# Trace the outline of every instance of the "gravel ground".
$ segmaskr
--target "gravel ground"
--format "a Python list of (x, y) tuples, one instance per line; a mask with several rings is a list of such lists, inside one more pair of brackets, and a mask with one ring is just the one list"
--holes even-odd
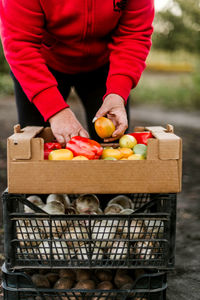
[[(200, 168), (200, 117), (200, 112), (190, 113), (164, 111), (160, 109), (155, 109), (145, 106), (139, 107), (131, 108), (131, 120), (130, 124), (131, 129), (137, 125), (164, 125), (171, 122), (174, 125), (176, 134), (183, 138), (183, 190), (178, 196), (177, 223), (176, 261), (176, 269), (168, 275), (168, 285), (167, 300), (199, 300), (200, 274), (200, 235), (199, 231), (200, 221)], [(13, 125), (16, 124), (16, 114), (15, 105), (13, 99), (0, 99), (0, 126), (1, 130), (0, 147), (0, 193), (6, 188), (6, 139), (12, 132)], [(85, 118), (83, 113), (81, 104), (75, 99), (71, 99), (71, 107), (81, 122), (85, 125)], [(3, 228), (0, 231), (1, 236), (0, 243), (0, 260), (3, 261)]]

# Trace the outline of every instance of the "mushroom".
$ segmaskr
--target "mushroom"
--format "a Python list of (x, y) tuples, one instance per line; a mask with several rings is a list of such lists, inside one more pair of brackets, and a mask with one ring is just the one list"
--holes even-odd
[(106, 214), (119, 214), (123, 209), (123, 207), (121, 205), (113, 203), (113, 204), (108, 205), (105, 209), (104, 212)]
[(113, 244), (112, 243), (116, 233), (117, 227), (117, 226), (119, 222), (118, 220), (111, 219), (108, 219), (104, 220), (95, 220), (92, 224), (91, 228), (92, 232), (92, 239), (99, 242), (100, 246), (100, 247), (105, 248), (103, 247), (108, 247)]
[(112, 204), (116, 203), (114, 204), (118, 204), (120, 205), (125, 209), (129, 208), (132, 209), (133, 207), (132, 200), (128, 197), (124, 195), (119, 195), (115, 197), (108, 202), (108, 205)]
[(122, 260), (126, 258), (128, 254), (128, 243), (124, 241), (116, 241), (111, 245), (113, 246), (110, 246), (107, 253), (110, 259), (115, 260)]
[(145, 233), (146, 230), (144, 221), (143, 221), (139, 219), (134, 219), (130, 220), (130, 226), (128, 221), (124, 219), (120, 221), (120, 226), (118, 227), (118, 231), (123, 233), (122, 234), (123, 238), (127, 238), (130, 237), (130, 240), (139, 239), (143, 237)]
[(46, 276), (44, 275), (38, 274), (34, 274), (34, 276), (33, 274), (31, 278), (33, 282), (33, 283), (36, 287), (43, 288), (50, 288), (50, 284)]
[(17, 220), (16, 223), (17, 239), (21, 241), (19, 241), (20, 246), (31, 246), (33, 247), (39, 245), (42, 240), (44, 239), (45, 235), (45, 234), (40, 225), (40, 221), (36, 220), (31, 220), (26, 219), (22, 220)]
[(153, 236), (154, 236), (158, 238), (163, 238), (164, 228), (164, 222), (160, 220), (145, 220), (145, 225), (148, 233), (151, 234), (152, 232)]
[(71, 205), (69, 197), (68, 198), (67, 194), (49, 194), (49, 195), (46, 200), (46, 202), (47, 204), (53, 201), (53, 202), (56, 201), (57, 201), (63, 204), (65, 209), (66, 209)]
[[(32, 196), (27, 197), (27, 200), (31, 202), (33, 204), (41, 208), (43, 208), (44, 204), (45, 205), (40, 197), (36, 195), (32, 195)], [(24, 209), (25, 213), (35, 213), (35, 211), (30, 208), (26, 205), (24, 205)]]
[(120, 214), (123, 215), (128, 215), (133, 213), (135, 211), (133, 209), (127, 208), (128, 209), (124, 209), (120, 211)]
[(75, 253), (73, 249), (69, 249), (66, 243), (66, 242), (54, 239), (56, 240), (52, 241), (47, 241), (41, 242), (41, 243), (38, 248), (38, 258), (40, 259), (47, 260), (51, 259), (51, 253), (52, 255), (52, 259), (59, 260), (67, 260), (73, 258), (75, 255)]
[[(135, 250), (136, 258), (143, 259), (141, 260), (146, 260), (155, 259), (156, 257), (155, 253), (159, 250), (159, 243), (155, 241), (149, 240), (145, 240), (143, 241), (138, 241), (135, 246)], [(146, 239), (150, 239), (150, 236), (146, 235), (145, 238)]]
[(87, 230), (88, 229), (84, 226), (80, 226), (77, 224), (73, 224), (76, 226), (72, 227), (69, 227), (67, 232), (63, 233), (62, 238), (63, 239), (65, 239), (67, 244), (71, 247), (72, 247), (76, 250), (80, 248), (79, 247), (81, 240), (86, 240), (86, 242), (89, 238)]
[[(102, 250), (98, 247), (95, 247), (95, 244), (92, 244), (90, 250), (89, 244), (86, 244), (82, 243), (77, 250), (76, 254), (78, 259), (81, 260), (89, 260), (89, 257), (92, 260), (100, 260), (102, 259), (104, 254)], [(91, 256), (89, 254), (90, 252)]]
[(84, 194), (82, 195), (81, 195), (75, 200), (73, 204), (78, 214), (90, 214), (94, 212), (96, 212), (97, 214), (99, 207), (99, 200), (97, 196), (93, 194)]

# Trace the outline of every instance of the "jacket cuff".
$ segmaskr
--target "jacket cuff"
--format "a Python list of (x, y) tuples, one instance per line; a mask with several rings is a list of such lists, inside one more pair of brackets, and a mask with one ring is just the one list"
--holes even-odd
[(112, 93), (116, 94), (120, 96), (124, 99), (125, 104), (126, 104), (128, 96), (129, 96), (130, 92), (133, 87), (133, 82), (130, 77), (122, 75), (111, 75), (107, 80), (106, 86), (107, 88), (106, 93), (103, 98), (103, 100), (104, 100), (106, 96)]
[(57, 113), (65, 108), (69, 107), (69, 105), (67, 104), (62, 96), (58, 90), (56, 86), (54, 86), (44, 90), (33, 98), (32, 102), (37, 108), (44, 118), (45, 122), (51, 117)]

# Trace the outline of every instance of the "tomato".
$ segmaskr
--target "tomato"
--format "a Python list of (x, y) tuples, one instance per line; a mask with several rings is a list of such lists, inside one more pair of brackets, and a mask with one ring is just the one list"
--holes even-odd
[(127, 158), (131, 155), (133, 154), (133, 150), (132, 150), (129, 148), (118, 148), (118, 149), (122, 154), (122, 158)]
[(73, 155), (72, 151), (71, 151), (67, 149), (57, 149), (59, 150), (55, 150), (51, 151), (48, 157), (49, 160), (72, 160), (73, 156)]
[(112, 135), (115, 130), (115, 126), (111, 120), (107, 118), (103, 117), (99, 117), (95, 122), (95, 127), (96, 133), (97, 133), (99, 137), (103, 138), (107, 138), (112, 136)]
[(126, 134), (122, 136), (119, 141), (119, 144), (121, 148), (132, 148), (137, 144), (137, 140), (135, 139), (136, 138), (130, 135)]
[(89, 160), (87, 157), (79, 155), (79, 156), (74, 157), (72, 160)]
[(122, 158), (122, 156), (121, 152), (117, 149), (104, 149), (102, 154), (101, 158), (104, 159), (108, 157), (110, 158), (111, 157), (116, 158), (118, 160)]

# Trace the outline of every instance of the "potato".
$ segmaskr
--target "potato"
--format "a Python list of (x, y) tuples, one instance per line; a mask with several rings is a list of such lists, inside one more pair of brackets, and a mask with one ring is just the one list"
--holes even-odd
[(124, 195), (119, 195), (115, 197), (108, 202), (108, 205), (113, 204), (113, 203), (121, 205), (124, 209), (130, 208), (131, 210), (133, 207), (132, 200), (128, 197)]
[(74, 289), (82, 289), (91, 290), (95, 289), (95, 282), (92, 280), (81, 280), (83, 281), (79, 281), (75, 286)]
[(102, 282), (98, 284), (97, 289), (104, 290), (112, 290), (114, 288), (112, 283), (109, 281), (102, 281)]
[(112, 281), (113, 276), (111, 271), (109, 270), (103, 270), (99, 269), (97, 270), (96, 270), (95, 274), (98, 280), (99, 279), (101, 281)]
[(50, 272), (45, 275), (48, 280), (52, 286), (53, 285), (57, 282), (58, 278), (59, 280), (59, 275), (56, 273)]
[(34, 274), (31, 278), (33, 282), (33, 283), (36, 287), (43, 288), (50, 288), (50, 284), (48, 280), (45, 275), (38, 274)]
[(119, 289), (126, 284), (133, 284), (134, 282), (132, 278), (127, 274), (126, 270), (122, 270), (118, 269), (115, 276), (114, 281), (115, 284), (118, 289), (119, 287)]
[(64, 278), (60, 278), (56, 283), (55, 282), (54, 289), (71, 289), (73, 287), (74, 281), (72, 279), (63, 277)]
[(113, 203), (113, 204), (108, 205), (105, 209), (104, 212), (106, 214), (119, 214), (123, 209), (123, 207), (121, 205)]
[(81, 281), (90, 280), (92, 276), (92, 274), (90, 270), (82, 269), (77, 269), (76, 272), (76, 279), (77, 281)]
[(73, 280), (74, 282), (76, 279), (76, 273), (71, 269), (61, 269), (60, 271), (59, 269), (59, 274), (60, 278), (69, 278)]
[[(35, 205), (42, 208), (45, 205), (40, 197), (36, 195), (32, 195), (32, 196), (27, 197), (27, 200), (34, 204)], [(35, 211), (28, 207), (29, 206), (24, 205), (24, 209), (25, 213), (35, 213)]]

